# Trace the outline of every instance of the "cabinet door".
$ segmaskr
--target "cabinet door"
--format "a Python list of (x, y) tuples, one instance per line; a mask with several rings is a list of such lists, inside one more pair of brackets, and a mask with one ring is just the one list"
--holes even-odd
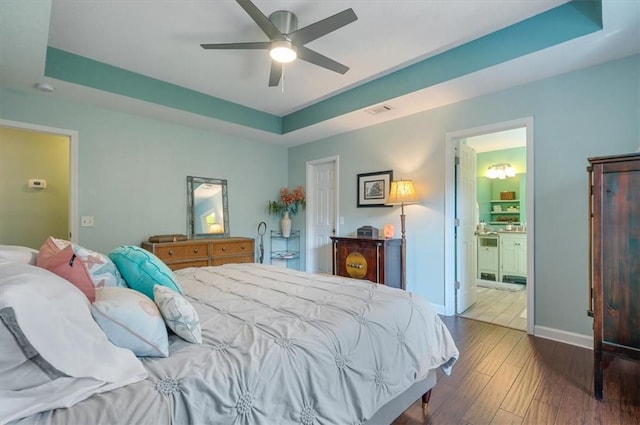
[(527, 262), (526, 249), (526, 235), (501, 235), (500, 254), (501, 278), (502, 281), (502, 276), (526, 276), (526, 266)]
[[(495, 273), (497, 278), (498, 268), (499, 264), (498, 251), (497, 247), (478, 247), (478, 270), (484, 272), (491, 272)], [(478, 274), (478, 278), (481, 278), (480, 274)]]
[(636, 359), (640, 358), (640, 288), (640, 190), (640, 165), (637, 161), (634, 169), (624, 170), (620, 164), (612, 164), (605, 166), (600, 191), (601, 207), (599, 212), (601, 225), (600, 233), (601, 241), (601, 258), (597, 259), (601, 264), (601, 279), (602, 303), (597, 307), (601, 309), (602, 327), (602, 339), (606, 350), (622, 352)]
[(488, 280), (498, 280), (499, 276), (499, 252), (498, 243), (499, 241), (497, 237), (489, 237), (479, 236), (478, 238), (477, 261), (477, 278)]
[(517, 270), (519, 275), (523, 276), (527, 276), (527, 247), (526, 236), (522, 236), (517, 243), (517, 260), (518, 266)]
[(370, 241), (362, 240), (339, 240), (335, 242), (336, 256), (335, 274), (340, 276), (365, 279), (378, 283), (384, 283), (384, 272), (383, 263), (381, 259), (384, 255), (384, 245)]

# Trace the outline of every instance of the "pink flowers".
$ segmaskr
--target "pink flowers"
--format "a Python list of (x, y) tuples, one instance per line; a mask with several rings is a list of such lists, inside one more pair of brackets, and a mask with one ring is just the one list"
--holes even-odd
[(279, 193), (281, 198), (277, 201), (269, 201), (268, 209), (270, 214), (279, 215), (287, 212), (291, 215), (295, 215), (300, 209), (304, 209), (306, 203), (305, 192), (303, 186), (298, 186), (292, 190), (285, 188), (281, 188)]

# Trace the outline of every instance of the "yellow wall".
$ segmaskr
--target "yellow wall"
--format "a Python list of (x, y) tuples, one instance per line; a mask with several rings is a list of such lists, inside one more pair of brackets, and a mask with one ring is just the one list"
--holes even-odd
[[(69, 137), (59, 136), (4, 127), (0, 127), (0, 244), (29, 246), (37, 250), (48, 235), (68, 240), (69, 206)], [(28, 188), (28, 180), (34, 178), (47, 180), (47, 187), (43, 189)]]

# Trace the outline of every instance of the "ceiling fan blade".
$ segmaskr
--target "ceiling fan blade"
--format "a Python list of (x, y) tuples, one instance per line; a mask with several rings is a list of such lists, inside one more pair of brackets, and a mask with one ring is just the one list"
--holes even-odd
[(271, 63), (271, 67), (269, 81), (269, 87), (274, 87), (279, 85), (280, 80), (282, 76), (283, 66), (282, 64), (272, 60)]
[(207, 44), (200, 44), (205, 49), (270, 49), (271, 45), (271, 42), (245, 42), (241, 43), (229, 43)]
[(338, 73), (342, 74), (346, 73), (350, 68), (325, 56), (303, 46), (296, 46), (297, 53), (299, 58), (306, 61)]
[(321, 37), (344, 26), (357, 20), (358, 19), (353, 9), (350, 8), (343, 11), (288, 34), (288, 37), (298, 45), (302, 45)]
[(237, 2), (256, 23), (269, 38), (271, 40), (285, 40), (284, 36), (272, 22), (249, 0), (236, 0)]

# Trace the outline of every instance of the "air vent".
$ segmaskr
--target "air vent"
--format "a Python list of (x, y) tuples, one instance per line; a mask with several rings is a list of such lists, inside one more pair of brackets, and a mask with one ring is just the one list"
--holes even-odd
[(387, 112), (393, 109), (391, 106), (384, 104), (380, 105), (378, 105), (371, 108), (365, 110), (365, 113), (366, 112), (372, 115), (376, 115), (378, 114)]

